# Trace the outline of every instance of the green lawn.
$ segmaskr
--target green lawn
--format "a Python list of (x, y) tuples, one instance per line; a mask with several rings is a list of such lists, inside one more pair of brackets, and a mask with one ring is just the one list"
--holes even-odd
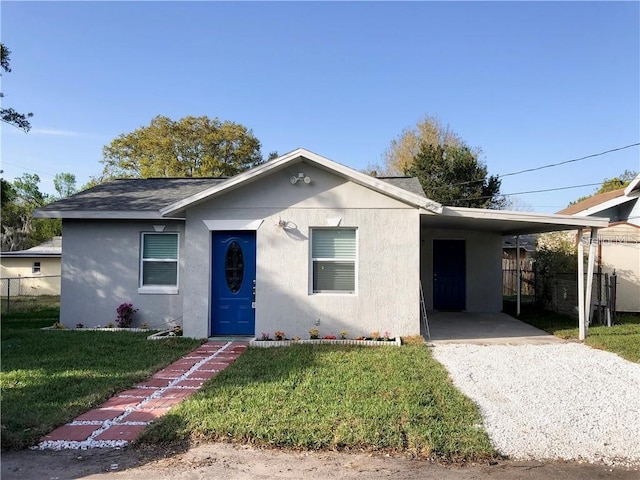
[(380, 347), (375, 348), (325, 345), (295, 345), (281, 348), (250, 348), (231, 366), (205, 385), (201, 391), (178, 406), (147, 429), (141, 440), (145, 443), (175, 442), (190, 439), (243, 442), (252, 444), (300, 449), (358, 449), (407, 453), (420, 457), (434, 457), (452, 460), (485, 458), (496, 455), (483, 428), (481, 418), (475, 405), (452, 386), (444, 368), (434, 360), (426, 346)]
[[(588, 329), (588, 333), (585, 343), (590, 346), (615, 353), (628, 360), (640, 363), (640, 315), (623, 314), (618, 316), (616, 325), (611, 327), (601, 326), (592, 326)], [(564, 339), (578, 339), (578, 332), (577, 320), (556, 313), (538, 310), (532, 305), (523, 305), (519, 319), (530, 324)], [(513, 314), (507, 306), (504, 311)]]
[[(485, 459), (496, 455), (483, 426), (476, 406), (453, 387), (444, 368), (434, 360), (425, 345), (374, 348), (324, 345), (296, 345), (291, 347), (266, 349), (251, 348), (226, 370), (206, 384), (203, 390), (188, 399), (147, 429), (141, 441), (152, 444), (195, 439), (236, 442), (301, 449), (353, 449), (384, 452), (398, 452), (416, 456), (452, 460)], [(147, 342), (145, 333), (39, 330), (58, 321), (58, 304), (45, 301), (22, 308), (15, 302), (10, 313), (2, 316), (2, 332), (0, 385), (2, 389), (2, 448), (20, 448), (35, 444), (41, 436), (166, 365), (196, 346), (200, 342), (181, 338)]]
[(42, 326), (50, 326), (59, 319), (59, 306), (55, 303), (45, 301), (21, 310), (16, 302), (10, 313), (3, 312), (1, 323), (1, 353), (2, 369), (0, 373), (2, 434), (1, 441), (2, 448), (22, 448), (36, 443), (41, 436), (72, 419), (79, 414), (102, 402), (118, 391), (128, 388), (196, 347), (201, 342), (182, 338), (153, 341), (146, 340), (147, 333), (40, 330)]

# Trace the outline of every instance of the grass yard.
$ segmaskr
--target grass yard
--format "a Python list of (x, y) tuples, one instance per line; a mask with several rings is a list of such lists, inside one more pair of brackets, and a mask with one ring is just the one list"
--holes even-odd
[(375, 348), (325, 345), (297, 345), (283, 348), (250, 348), (232, 365), (199, 391), (149, 427), (141, 439), (142, 443), (175, 442), (191, 439), (244, 442), (252, 444), (300, 449), (357, 449), (406, 453), (421, 457), (435, 457), (453, 460), (487, 458), (495, 455), (475, 405), (453, 387), (444, 368), (434, 360), (426, 346), (380, 347)]
[[(611, 327), (601, 326), (593, 326), (589, 328), (585, 344), (600, 349), (615, 353), (624, 358), (640, 364), (640, 316), (632, 314), (619, 314), (616, 325)], [(533, 306), (523, 305), (519, 319), (536, 327), (565, 339), (577, 339), (579, 334), (576, 320), (567, 317), (553, 312), (541, 311)]]
[(24, 308), (13, 302), (10, 314), (3, 311), (1, 323), (1, 353), (2, 369), (0, 373), (2, 434), (1, 439), (2, 448), (23, 448), (36, 443), (43, 435), (110, 397), (114, 393), (127, 388), (200, 345), (200, 341), (179, 338), (156, 341), (146, 341), (147, 333), (40, 330), (42, 326), (50, 326), (59, 319), (59, 308), (56, 297), (49, 301), (45, 299)]

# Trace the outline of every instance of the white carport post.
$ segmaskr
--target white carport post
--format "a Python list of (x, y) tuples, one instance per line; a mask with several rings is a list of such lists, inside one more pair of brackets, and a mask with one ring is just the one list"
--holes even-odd
[(520, 248), (519, 235), (516, 235), (516, 260), (517, 266), (516, 275), (517, 293), (516, 297), (517, 303), (517, 307), (516, 316), (519, 317), (521, 313), (521, 278), (520, 255)]
[(579, 228), (578, 233), (578, 299), (579, 329), (579, 340), (584, 341), (586, 337), (585, 308), (584, 287), (584, 246), (582, 240), (582, 234), (583, 230)]
[[(591, 227), (590, 240), (588, 261), (585, 306), (584, 304), (585, 312), (585, 316), (584, 337), (586, 338), (589, 322), (590, 322), (592, 290), (594, 267), (597, 242), (597, 228)], [(585, 338), (581, 338), (582, 341)]]

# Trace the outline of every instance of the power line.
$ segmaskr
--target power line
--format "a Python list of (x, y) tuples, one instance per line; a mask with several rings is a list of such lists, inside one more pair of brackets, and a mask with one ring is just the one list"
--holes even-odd
[(31, 171), (45, 175), (53, 177), (55, 177), (55, 175), (50, 173), (39, 170), (34, 169), (11, 163), (11, 162), (4, 161), (1, 163), (8, 165), (9, 165), (20, 168), (24, 170), (28, 170)]
[[(626, 149), (640, 145), (640, 143), (634, 143), (628, 145), (589, 155), (556, 163), (539, 166), (504, 174), (499, 174), (494, 177), (500, 178), (517, 175), (554, 167), (566, 164), (580, 161), (604, 155), (610, 153)], [(454, 186), (485, 182), (484, 177), (483, 179), (468, 181), (454, 184)]]
[[(561, 187), (546, 189), (527, 191), (504, 194), (497, 194), (496, 196), (506, 197), (511, 196), (538, 193), (542, 193), (547, 192), (564, 190), (578, 188), (592, 186), (598, 186), (602, 184), (602, 181), (597, 183), (593, 183)], [(472, 200), (480, 200), (493, 198), (494, 195), (489, 195), (487, 196), (471, 197), (454, 199), (454, 202), (458, 202)]]
[(516, 175), (558, 166), (587, 159), (604, 155), (610, 153), (622, 150), (640, 145), (640, 143), (636, 143), (612, 149), (602, 152), (585, 156), (579, 158), (573, 159), (551, 164), (541, 166), (518, 171), (505, 174), (498, 175), (499, 178)]

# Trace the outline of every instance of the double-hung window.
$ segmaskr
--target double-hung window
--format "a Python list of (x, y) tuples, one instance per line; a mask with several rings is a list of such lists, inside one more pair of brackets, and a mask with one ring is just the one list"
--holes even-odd
[(33, 262), (32, 269), (32, 274), (37, 274), (37, 275), (41, 274), (41, 262), (37, 261), (38, 262)]
[(356, 228), (312, 228), (311, 233), (312, 293), (356, 293)]
[(140, 288), (142, 292), (157, 293), (177, 293), (178, 281), (178, 259), (179, 233), (142, 233), (141, 242)]

